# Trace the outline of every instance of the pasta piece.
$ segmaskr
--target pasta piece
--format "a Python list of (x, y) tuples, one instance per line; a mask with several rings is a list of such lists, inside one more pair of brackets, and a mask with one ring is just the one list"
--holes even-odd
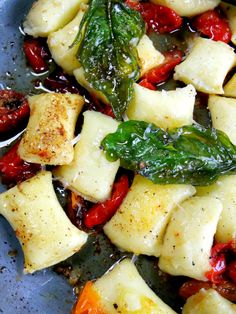
[(142, 76), (151, 69), (160, 65), (164, 60), (165, 59), (163, 55), (157, 50), (155, 48), (152, 41), (151, 40), (147, 35), (143, 35), (137, 47), (138, 57), (139, 55), (139, 61), (141, 69), (141, 76)]
[(73, 159), (74, 152), (72, 143), (76, 123), (78, 115), (82, 108), (85, 100), (79, 95), (69, 94), (49, 93), (33, 96), (28, 98), (30, 107), (30, 117), (26, 131), (20, 143), (18, 151), (21, 158), (26, 161), (36, 163), (52, 165), (60, 165), (69, 164)]
[(174, 79), (182, 81), (187, 84), (193, 84), (197, 90), (203, 92), (211, 94), (222, 94), (224, 93), (222, 85), (226, 76), (229, 71), (236, 63), (236, 56), (233, 48), (223, 42), (210, 40), (212, 39), (197, 38), (192, 49), (186, 59), (181, 63), (175, 67)]
[(222, 210), (222, 205), (220, 201), (210, 197), (193, 197), (178, 206), (171, 219), (166, 232), (159, 262), (160, 269), (172, 275), (182, 275), (201, 280), (206, 280), (205, 273), (211, 269), (210, 260), (210, 253), (213, 242), (214, 235), (216, 231), (217, 224)]
[(81, 67), (73, 71), (73, 73), (78, 83), (82, 86), (90, 93), (105, 104), (108, 104), (108, 101), (104, 95), (100, 92), (94, 89), (86, 79), (84, 74), (84, 70), (83, 67)]
[(201, 187), (197, 187), (197, 196), (208, 196), (213, 197), (220, 200), (223, 204), (223, 208), (220, 219), (218, 223), (216, 234), (216, 242), (228, 242), (236, 237), (236, 175), (220, 177), (215, 184), (209, 186)]
[(47, 42), (50, 51), (53, 59), (58, 65), (62, 67), (65, 72), (72, 75), (74, 70), (80, 67), (80, 64), (76, 56), (77, 51), (78, 47), (77, 45), (71, 48), (71, 46), (73, 43), (79, 30), (79, 26), (83, 16), (86, 6), (83, 6), (78, 13), (74, 19), (68, 24), (63, 28), (55, 32), (49, 34)]
[(32, 36), (37, 37), (46, 37), (52, 32), (54, 32), (63, 27), (74, 18), (78, 11), (80, 7), (81, 3), (86, 3), (89, 1), (85, 0), (36, 0), (33, 4), (29, 12), (23, 25), (25, 33)]
[(212, 120), (212, 124), (214, 128), (218, 129), (226, 133), (230, 139), (233, 144), (236, 145), (236, 99), (217, 96), (211, 95), (209, 98), (208, 103), (208, 107), (210, 111)]
[(130, 314), (134, 313), (141, 314), (174, 314), (175, 312), (167, 305), (152, 291), (141, 277), (133, 263), (128, 259), (126, 259), (116, 265), (113, 269), (104, 275), (93, 284), (93, 287), (100, 297), (101, 302), (104, 308), (104, 313), (111, 314), (115, 313)]
[(109, 198), (114, 180), (119, 166), (119, 161), (113, 162), (109, 162), (106, 158), (105, 153), (101, 150), (100, 145), (103, 138), (109, 133), (115, 132), (118, 126), (118, 122), (111, 118), (103, 114), (93, 111), (86, 111), (84, 114), (84, 123), (79, 141), (75, 147), (75, 154), (74, 159), (69, 165), (60, 167), (54, 171), (54, 174), (67, 186), (71, 189), (74, 190), (85, 198), (95, 202), (103, 201), (108, 198)]
[(190, 185), (158, 185), (141, 176), (137, 175), (134, 180), (129, 192), (118, 210), (111, 220), (104, 226), (104, 232), (113, 243), (119, 247), (127, 251), (132, 252), (138, 255), (140, 254), (153, 255), (158, 257), (160, 255), (164, 233), (172, 212), (175, 205), (181, 202), (195, 193), (195, 188)]
[(227, 83), (224, 87), (224, 95), (229, 97), (233, 97), (236, 98), (236, 74), (233, 75), (233, 76)]
[(129, 119), (146, 121), (147, 122), (151, 122), (164, 129), (179, 127), (186, 125), (192, 124), (193, 120), (193, 112), (196, 92), (194, 87), (191, 85), (171, 91), (153, 91), (139, 85), (135, 83), (134, 88), (134, 95), (132, 101), (127, 110), (127, 115)]
[(236, 314), (236, 305), (221, 296), (218, 292), (213, 289), (206, 290), (202, 289), (197, 293), (189, 298), (183, 308), (182, 314), (227, 314)]
[(235, 5), (231, 5), (221, 2), (221, 7), (225, 13), (227, 17), (232, 34), (231, 40), (236, 46), (236, 9)]
[(81, 231), (72, 225), (58, 201), (52, 185), (52, 173), (44, 171), (39, 173), (34, 177), (14, 187), (0, 195), (0, 212), (9, 222), (15, 231), (16, 235), (20, 242), (25, 256), (25, 273), (30, 273), (53, 265), (71, 256), (80, 249), (87, 239), (87, 234)]
[(177, 13), (182, 16), (191, 17), (195, 15), (197, 15), (204, 12), (208, 10), (214, 9), (220, 2), (220, 0), (170, 0), (152, 0), (150, 1), (156, 4), (160, 4), (168, 7), (172, 9)]

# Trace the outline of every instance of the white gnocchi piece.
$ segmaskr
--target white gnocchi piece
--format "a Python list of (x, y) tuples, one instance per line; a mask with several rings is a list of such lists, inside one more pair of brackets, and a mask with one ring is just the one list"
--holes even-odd
[(84, 104), (84, 100), (81, 96), (73, 94), (46, 93), (29, 97), (28, 98), (30, 109), (30, 118), (25, 132), (19, 146), (18, 151), (19, 154), (22, 159), (28, 162), (51, 165), (61, 165), (68, 164), (73, 160), (74, 152), (72, 141), (74, 137), (75, 126), (79, 114)]
[(16, 235), (20, 242), (24, 253), (25, 261), (24, 273), (32, 273), (60, 262), (71, 256), (80, 249), (87, 240), (87, 234), (81, 231), (71, 223), (58, 201), (52, 183), (52, 177), (51, 172), (40, 172), (32, 178), (21, 183), (0, 195), (0, 212), (9, 222), (15, 231)]
[(182, 81), (186, 84), (193, 84), (198, 92), (199, 91), (211, 94), (224, 94), (223, 83), (227, 74), (230, 70), (236, 63), (236, 55), (233, 48), (226, 44), (220, 41), (214, 41), (210, 39), (200, 38), (199, 36), (195, 41), (194, 45), (186, 59), (181, 63), (175, 67), (174, 79)]
[(140, 40), (139, 44), (137, 45), (137, 49), (139, 60), (141, 75), (141, 77), (147, 72), (153, 68), (159, 66), (164, 61), (165, 57), (154, 47), (153, 43), (150, 38), (146, 35), (143, 35), (143, 36)]
[(222, 209), (222, 203), (214, 198), (210, 197), (197, 197), (197, 196), (185, 201), (180, 205), (179, 204), (172, 216), (164, 237), (164, 241), (159, 262), (160, 269), (165, 272), (172, 275), (181, 275), (200, 280), (206, 281), (205, 273), (211, 269), (210, 260), (210, 252), (213, 244), (213, 240)]
[(73, 71), (73, 73), (78, 83), (87, 90), (90, 94), (94, 95), (94, 96), (105, 104), (109, 104), (108, 100), (106, 98), (101, 92), (94, 89), (91, 85), (86, 79), (85, 77), (85, 73), (83, 67), (81, 67)]
[(86, 3), (89, 1), (87, 0), (38, 0), (33, 3), (33, 4), (29, 12), (23, 25), (25, 33), (32, 36), (37, 37), (46, 37), (52, 32), (54, 32), (63, 27), (74, 18), (78, 11), (82, 3)]
[(100, 202), (106, 200), (110, 195), (114, 180), (120, 164), (119, 161), (112, 162), (108, 161), (104, 153), (100, 147), (102, 139), (108, 134), (115, 132), (118, 126), (118, 122), (110, 117), (95, 111), (86, 111), (84, 114), (84, 122), (79, 140), (75, 147), (74, 159), (69, 165), (61, 166), (54, 170), (54, 175), (60, 179), (64, 184), (66, 186), (81, 195), (86, 199), (96, 202)]
[(190, 85), (182, 88), (177, 88), (176, 90), (168, 91), (163, 90), (161, 91), (153, 91), (141, 86), (138, 84), (134, 84), (134, 95), (132, 100), (127, 110), (127, 115), (129, 119), (134, 120), (140, 120), (153, 123), (159, 127), (164, 129), (168, 129), (178, 127), (185, 125), (191, 125), (193, 122), (193, 114), (196, 92), (194, 86)]
[(233, 303), (222, 297), (216, 290), (212, 289), (207, 290), (203, 289), (201, 289), (198, 293), (194, 295), (187, 299), (187, 301), (183, 308), (182, 314), (227, 314), (236, 314), (236, 305)]
[(204, 12), (208, 10), (214, 9), (220, 2), (220, 0), (170, 0), (149, 0), (153, 3), (163, 5), (168, 7), (172, 9), (181, 16), (187, 17), (191, 17), (199, 14)]
[(221, 5), (220, 5), (227, 17), (228, 22), (229, 22), (230, 29), (232, 33), (231, 41), (232, 41), (235, 46), (236, 42), (236, 9), (235, 5), (232, 5), (221, 2)]
[(190, 185), (158, 185), (153, 183), (149, 180), (139, 175), (136, 175), (132, 185), (126, 197), (116, 213), (109, 222), (105, 224), (104, 231), (112, 243), (126, 251), (132, 252), (137, 255), (144, 254), (159, 257), (161, 251), (165, 229), (170, 219), (173, 210), (176, 204), (180, 203), (187, 198), (191, 196), (195, 193), (195, 188)]
[(236, 145), (236, 99), (232, 98), (221, 97), (219, 96), (211, 95), (209, 98), (208, 103), (208, 107), (210, 111), (212, 120), (212, 123), (213, 127), (217, 129), (222, 131), (227, 134), (231, 142), (235, 145)]
[(228, 81), (224, 87), (224, 96), (236, 98), (236, 75), (235, 73), (229, 81)]
[(154, 314), (172, 314), (176, 313), (167, 305), (152, 291), (141, 277), (132, 261), (127, 258), (114, 266), (114, 268), (109, 271), (95, 282), (92, 287), (97, 293), (100, 298), (105, 313), (114, 314), (118, 313), (127, 314), (137, 313)]
[(235, 238), (236, 238), (236, 175), (232, 175), (228, 176), (223, 176), (218, 179), (217, 182), (209, 186), (197, 187), (197, 196), (208, 196), (216, 198), (222, 202), (223, 208), (217, 227), (217, 229), (215, 237), (217, 242), (221, 242), (225, 243)]
[(80, 67), (80, 64), (76, 56), (78, 45), (71, 47), (78, 33), (80, 24), (84, 14), (85, 6), (84, 10), (80, 9), (75, 18), (68, 24), (63, 28), (55, 32), (50, 33), (48, 37), (47, 43), (53, 59), (59, 66), (61, 66), (64, 71), (72, 76), (74, 70)]

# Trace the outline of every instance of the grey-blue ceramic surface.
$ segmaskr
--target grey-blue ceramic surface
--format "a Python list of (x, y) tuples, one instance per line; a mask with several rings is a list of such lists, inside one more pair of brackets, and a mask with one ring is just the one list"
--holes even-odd
[[(12, 229), (2, 216), (0, 216), (0, 313), (9, 314), (32, 314), (36, 313), (47, 314), (64, 314), (69, 313), (74, 301), (73, 290), (64, 278), (59, 276), (51, 270), (47, 270), (38, 272), (34, 275), (22, 275), (23, 261), (22, 251)], [(22, 37), (19, 29), (24, 15), (28, 10), (32, 4), (33, 0), (0, 0), (0, 89), (9, 87), (21, 91), (29, 92), (33, 90), (32, 79), (34, 78), (29, 70), (26, 66), (22, 51)]]

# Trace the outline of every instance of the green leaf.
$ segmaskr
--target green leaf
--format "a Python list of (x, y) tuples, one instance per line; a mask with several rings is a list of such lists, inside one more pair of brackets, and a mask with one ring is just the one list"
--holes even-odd
[(85, 71), (85, 77), (92, 87), (105, 95), (111, 105), (116, 118), (120, 120), (128, 105), (132, 97), (134, 81), (138, 79), (140, 74), (136, 47), (145, 30), (145, 25), (139, 12), (132, 10), (121, 1), (103, 0), (91, 0), (89, 7), (82, 20), (79, 33), (75, 41), (78, 46), (78, 59)]
[(236, 170), (236, 148), (224, 133), (215, 129), (205, 128), (197, 124), (174, 129), (168, 132), (142, 121), (133, 121), (131, 120), (120, 124), (116, 132), (105, 137), (102, 142), (102, 146), (106, 153), (107, 158), (112, 161), (120, 159), (122, 167), (135, 171), (145, 177), (158, 184), (177, 184), (181, 183), (197, 185), (208, 185), (215, 181), (219, 176)]

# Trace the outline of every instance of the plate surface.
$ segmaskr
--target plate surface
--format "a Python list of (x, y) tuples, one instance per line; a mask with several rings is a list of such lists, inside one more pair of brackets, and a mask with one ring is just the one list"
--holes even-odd
[[(72, 288), (63, 277), (59, 276), (51, 270), (38, 272), (34, 275), (22, 276), (23, 260), (22, 251), (13, 231), (4, 218), (0, 216), (0, 313), (9, 314), (41, 313), (54, 314), (62, 314), (69, 313), (74, 301), (73, 290)], [(0, 0), (0, 61), (0, 89), (9, 87), (10, 88), (28, 93), (33, 91), (32, 80), (36, 78), (31, 74), (30, 70), (26, 67), (25, 60), (22, 53), (22, 37), (19, 28), (24, 15), (32, 4), (33, 0)], [(0, 186), (0, 192), (4, 188)]]

